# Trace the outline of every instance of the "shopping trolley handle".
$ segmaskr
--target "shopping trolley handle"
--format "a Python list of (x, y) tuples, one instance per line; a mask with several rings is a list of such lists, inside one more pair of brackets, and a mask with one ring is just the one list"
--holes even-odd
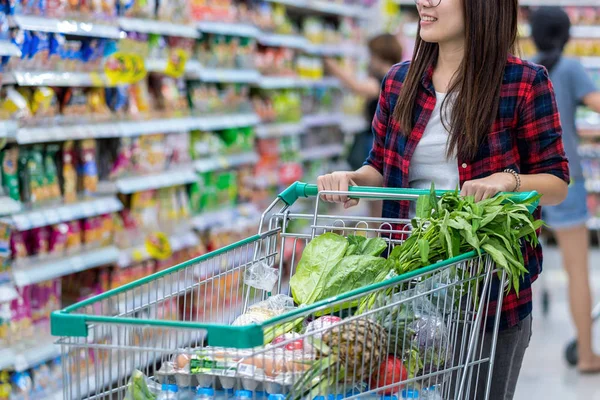
[[(359, 198), (406, 200), (414, 200), (420, 196), (430, 194), (431, 190), (419, 189), (395, 188), (369, 187), (363, 186), (350, 186), (348, 192), (358, 193), (351, 197)], [(279, 194), (279, 198), (289, 206), (293, 205), (299, 198), (316, 197), (319, 193), (317, 185), (300, 182), (295, 182)], [(537, 208), (539, 201), (530, 201), (538, 196), (538, 192), (532, 191), (531, 192), (505, 193), (510, 195), (510, 200), (516, 203), (529, 203), (528, 208), (531, 213)], [(440, 196), (450, 191), (444, 190), (436, 190), (436, 195)]]

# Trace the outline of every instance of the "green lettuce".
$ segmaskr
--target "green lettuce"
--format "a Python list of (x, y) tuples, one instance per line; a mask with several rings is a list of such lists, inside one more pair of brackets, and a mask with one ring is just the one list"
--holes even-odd
[(312, 304), (318, 301), (339, 295), (358, 288), (366, 286), (379, 281), (381, 275), (385, 276), (392, 266), (384, 259), (378, 256), (387, 248), (387, 242), (380, 238), (367, 239), (359, 236), (351, 236), (347, 239), (342, 236), (332, 233), (326, 233), (310, 241), (304, 250), (302, 257), (290, 282), (293, 297), (295, 302), (301, 305)]
[(321, 282), (322, 278), (326, 272), (335, 266), (344, 256), (349, 245), (347, 240), (342, 236), (332, 233), (326, 233), (313, 239), (306, 247), (298, 264), (295, 272), (290, 281), (290, 285), (294, 301), (298, 304), (312, 304), (311, 299), (318, 298), (318, 293), (322, 286)]

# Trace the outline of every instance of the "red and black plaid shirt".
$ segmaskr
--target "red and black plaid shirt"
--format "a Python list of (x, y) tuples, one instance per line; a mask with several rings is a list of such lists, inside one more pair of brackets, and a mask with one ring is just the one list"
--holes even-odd
[[(564, 150), (561, 136), (562, 130), (552, 85), (544, 68), (511, 56), (507, 62), (501, 89), (498, 115), (487, 138), (481, 146), (476, 158), (472, 160), (458, 159), (460, 185), (467, 181), (482, 178), (509, 168), (523, 174), (549, 173), (569, 182), (568, 162)], [(411, 159), (429, 121), (436, 102), (436, 95), (432, 80), (433, 66), (422, 77), (414, 118), (414, 130), (408, 135), (404, 135), (398, 122), (392, 116), (403, 83), (411, 63), (406, 62), (394, 66), (384, 79), (377, 109), (372, 125), (374, 144), (366, 163), (382, 173), (385, 187), (408, 187)], [(531, 285), (542, 270), (542, 249), (528, 246), (524, 251), (524, 261), (529, 272), (521, 283), (519, 294), (511, 292), (505, 296), (503, 302), (500, 329), (512, 327), (531, 313), (532, 305)], [(383, 218), (407, 218), (409, 211), (408, 202), (386, 201), (383, 208)], [(492, 299), (497, 299), (499, 284), (497, 279), (492, 289)], [(492, 301), (488, 314), (490, 318), (495, 314), (496, 302)]]

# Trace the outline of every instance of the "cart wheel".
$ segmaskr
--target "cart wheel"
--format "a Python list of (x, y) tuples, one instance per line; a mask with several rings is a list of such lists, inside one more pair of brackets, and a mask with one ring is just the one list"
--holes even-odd
[(550, 294), (548, 290), (544, 289), (542, 293), (542, 312), (545, 317), (547, 317), (549, 313), (550, 309)]
[(565, 358), (569, 365), (574, 366), (576, 366), (578, 362), (578, 349), (577, 342), (578, 341), (574, 340), (572, 342), (568, 344), (565, 350)]

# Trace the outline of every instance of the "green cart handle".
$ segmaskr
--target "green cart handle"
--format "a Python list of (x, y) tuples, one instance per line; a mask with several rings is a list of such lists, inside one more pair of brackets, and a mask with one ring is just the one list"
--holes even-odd
[[(385, 196), (390, 195), (396, 196), (398, 200), (408, 200), (412, 199), (416, 196), (426, 195), (430, 194), (430, 190), (420, 189), (394, 188), (351, 186), (348, 191), (362, 194), (351, 197), (356, 198), (384, 199)], [(304, 198), (315, 197), (319, 194), (317, 185), (300, 182), (295, 182), (278, 195), (279, 199), (289, 206), (293, 205), (299, 198)], [(511, 201), (518, 203), (525, 203), (536, 197), (538, 193), (534, 191), (529, 192), (509, 193)], [(539, 201), (535, 201), (528, 206), (529, 211), (532, 212), (537, 208)], [(445, 190), (437, 190), (436, 193), (439, 196), (451, 191)], [(373, 196), (367, 194), (382, 195), (381, 197)]]

